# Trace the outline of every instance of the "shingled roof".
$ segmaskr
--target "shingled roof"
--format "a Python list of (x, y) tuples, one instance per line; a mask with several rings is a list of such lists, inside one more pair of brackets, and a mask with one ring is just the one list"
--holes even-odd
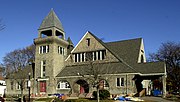
[(137, 63), (139, 54), (140, 47), (142, 39), (143, 38), (136, 38), (138, 39), (133, 39), (120, 41), (112, 42), (105, 43), (108, 48), (112, 50), (112, 51), (116, 53), (116, 56), (118, 56), (122, 59), (127, 63), (133, 65), (131, 64)]
[[(120, 74), (124, 73), (133, 74), (147, 75), (152, 74), (165, 74), (165, 67), (164, 62), (138, 63), (138, 60), (140, 48), (142, 42), (142, 38), (138, 38), (134, 39), (120, 41), (112, 42), (105, 43), (101, 40), (95, 36), (95, 35), (88, 31), (93, 37), (116, 57), (119, 61), (120, 62), (115, 62), (101, 63), (93, 64), (93, 69), (94, 67), (101, 68), (100, 73), (98, 70), (99, 74)], [(65, 67), (57, 76), (57, 77), (76, 76), (77, 76), (77, 73), (80, 73), (82, 75), (87, 75), (91, 74), (92, 68), (92, 66), (91, 66), (87, 64), (80, 64), (76, 65), (66, 66)]]
[(62, 26), (62, 24), (59, 19), (55, 13), (53, 9), (51, 9), (51, 11), (49, 13), (42, 22), (39, 28), (39, 30), (48, 28), (52, 27), (56, 27), (57, 28), (63, 32), (64, 32), (64, 30)]
[(77, 76), (78, 74), (76, 73), (80, 73), (82, 75), (94, 75), (93, 72), (93, 70), (97, 70), (94, 72), (98, 72), (99, 75), (106, 74), (113, 74), (128, 73), (136, 73), (137, 75), (137, 72), (127, 67), (125, 64), (117, 62), (112, 62), (110, 63), (96, 63), (96, 64), (94, 63), (91, 67), (91, 64), (74, 65), (70, 66), (67, 66), (56, 76), (59, 77), (73, 76)]
[[(90, 65), (90, 64), (77, 65), (67, 66), (56, 76), (59, 77), (74, 76), (78, 76), (77, 72), (78, 73), (80, 73), (82, 75), (95, 75), (92, 72), (93, 69), (99, 70), (98, 71), (99, 75), (106, 74), (120, 74), (125, 73), (132, 74), (149, 75), (156, 75), (156, 74), (160, 75), (165, 74), (165, 66), (164, 62), (155, 62), (139, 63), (135, 64), (132, 66), (135, 70), (132, 69), (127, 67), (126, 65), (120, 62), (114, 62), (110, 63), (101, 63), (93, 64), (93, 68)], [(100, 67), (100, 71), (99, 69)]]
[[(132, 67), (136, 70), (132, 70), (132, 69), (127, 67), (125, 64), (118, 62), (114, 62), (110, 63), (104, 63), (98, 64), (98, 63), (93, 65), (93, 68), (89, 64), (77, 65), (67, 66), (56, 76), (59, 77), (76, 76), (78, 76), (78, 73), (80, 73), (80, 75), (95, 75), (92, 73), (95, 68), (99, 75), (106, 74), (112, 74), (116, 75), (125, 73), (127, 74), (131, 74), (148, 75), (161, 75), (165, 74), (165, 66), (164, 62), (158, 62), (142, 63), (138, 63), (133, 66)], [(100, 67), (100, 71), (99, 69)]]
[(166, 70), (165, 69), (165, 63), (163, 62), (148, 62), (146, 63), (139, 63), (134, 65), (134, 69), (135, 67), (137, 71), (138, 70), (141, 74), (147, 75), (148, 73), (148, 75), (153, 74), (165, 74)]

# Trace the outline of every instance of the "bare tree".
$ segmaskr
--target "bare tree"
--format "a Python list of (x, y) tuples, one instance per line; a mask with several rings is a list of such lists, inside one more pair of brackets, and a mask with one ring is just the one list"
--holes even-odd
[[(108, 81), (104, 79), (104, 75), (108, 74), (109, 70), (110, 72), (110, 66), (111, 68), (110, 62), (108, 62), (104, 61), (106, 54), (105, 50), (102, 50), (103, 55), (104, 56), (100, 58), (100, 56), (97, 56), (94, 54), (99, 52), (97, 51), (90, 51), (90, 48), (88, 51), (90, 52), (86, 52), (82, 53), (82, 55), (84, 59), (82, 59), (85, 65), (86, 66), (79, 66), (77, 74), (78, 75), (84, 78), (84, 79), (89, 81), (89, 86), (92, 87), (96, 88), (97, 92), (97, 102), (99, 102), (100, 98), (99, 97), (99, 90), (105, 89), (104, 88), (104, 84), (106, 84), (101, 82), (101, 81), (105, 82), (103, 81), (107, 81), (106, 82)], [(74, 73), (76, 73), (75, 71)], [(86, 86), (85, 84), (84, 86)]]
[(6, 74), (6, 78), (9, 79), (13, 80), (20, 86), (21, 94), (21, 100), (23, 96), (23, 91), (25, 87), (28, 87), (24, 84), (27, 82), (28, 77), (28, 73), (31, 72), (32, 72), (32, 67), (29, 66), (29, 62), (32, 60), (34, 60), (35, 52), (35, 47), (36, 46), (32, 45), (25, 48), (21, 49), (19, 49), (15, 50), (7, 54), (6, 55), (3, 59), (3, 65), (5, 68)]
[(5, 29), (5, 25), (2, 23), (2, 19), (0, 19), (0, 31), (4, 29)]
[(4, 76), (4, 72), (5, 68), (3, 64), (1, 62), (0, 67), (0, 76)]
[(15, 71), (19, 71), (17, 70), (22, 69), (29, 64), (29, 60), (36, 58), (34, 57), (35, 55), (35, 47), (36, 46), (32, 45), (25, 48), (21, 49), (19, 49), (15, 50), (9, 53), (7, 53), (3, 59), (3, 64), (6, 68), (6, 73), (9, 73)]
[(148, 59), (151, 61), (165, 61), (167, 70), (167, 86), (168, 84), (167, 88), (170, 90), (168, 91), (173, 90), (180, 90), (180, 43), (170, 42), (164, 42), (166, 43), (162, 43), (162, 44), (156, 53), (152, 53), (148, 55), (151, 57)]

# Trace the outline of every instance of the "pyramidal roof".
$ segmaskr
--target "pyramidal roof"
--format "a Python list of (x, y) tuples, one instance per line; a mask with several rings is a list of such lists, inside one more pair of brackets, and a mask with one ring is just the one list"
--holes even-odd
[(62, 24), (59, 19), (55, 13), (53, 9), (51, 9), (51, 11), (49, 13), (44, 19), (41, 24), (39, 28), (39, 30), (52, 27), (55, 27), (64, 32), (64, 30), (62, 26)]
[(69, 42), (69, 46), (70, 45), (74, 46), (74, 44), (73, 44), (71, 39), (70, 38), (69, 36), (67, 40)]

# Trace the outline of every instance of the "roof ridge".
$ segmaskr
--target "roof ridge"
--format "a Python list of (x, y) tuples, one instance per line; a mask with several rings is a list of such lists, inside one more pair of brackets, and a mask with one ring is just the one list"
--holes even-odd
[(109, 42), (105, 42), (105, 44), (112, 43), (122, 42), (135, 40), (142, 39), (141, 37), (139, 38), (135, 38), (124, 40), (115, 41)]

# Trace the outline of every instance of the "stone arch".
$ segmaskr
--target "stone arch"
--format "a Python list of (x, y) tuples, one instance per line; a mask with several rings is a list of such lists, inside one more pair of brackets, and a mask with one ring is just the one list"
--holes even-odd
[(80, 79), (76, 81), (75, 82), (73, 86), (74, 93), (78, 93), (82, 94), (83, 93), (89, 93), (89, 86), (88, 82), (83, 79)]

